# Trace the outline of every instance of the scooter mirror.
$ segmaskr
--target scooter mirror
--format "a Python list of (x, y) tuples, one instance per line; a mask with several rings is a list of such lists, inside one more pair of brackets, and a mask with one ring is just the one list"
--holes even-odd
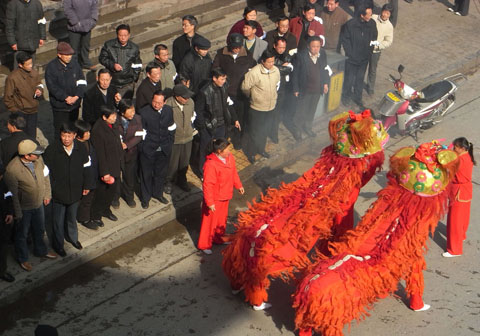
[(399, 73), (401, 74), (404, 70), (404, 66), (403, 65), (399, 65), (398, 70)]

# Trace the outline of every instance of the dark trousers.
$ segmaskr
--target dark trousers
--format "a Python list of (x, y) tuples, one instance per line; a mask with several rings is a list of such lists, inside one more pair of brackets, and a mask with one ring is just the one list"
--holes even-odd
[(76, 32), (68, 31), (69, 38), (71, 47), (75, 50), (79, 65), (83, 68), (88, 68), (93, 65), (89, 58), (90, 44), (91, 36), (91, 32)]
[(79, 113), (79, 108), (76, 108), (70, 111), (62, 111), (56, 110), (52, 107), (53, 116), (53, 120), (55, 133), (54, 133), (56, 138), (60, 136), (60, 129), (62, 124), (66, 122), (70, 122), (72, 123), (78, 119)]
[(356, 103), (362, 103), (362, 98), (364, 82), (365, 73), (367, 68), (368, 62), (361, 64), (354, 64), (347, 61), (345, 64), (345, 76), (342, 97), (345, 101), (352, 99)]
[(97, 188), (95, 192), (95, 196), (93, 202), (91, 214), (91, 220), (100, 220), (104, 216), (109, 215), (111, 212), (110, 207), (117, 187), (117, 183), (119, 183), (119, 178), (115, 176), (115, 182), (112, 184), (108, 184), (101, 181), (97, 184)]
[(147, 203), (152, 197), (159, 198), (163, 196), (163, 191), (167, 173), (170, 157), (170, 155), (168, 155), (162, 151), (157, 151), (151, 156), (147, 156), (142, 153), (140, 154), (141, 188), (141, 202)]
[(167, 183), (173, 183), (175, 182), (180, 185), (187, 183), (187, 178), (186, 176), (190, 159), (192, 147), (192, 141), (185, 144), (174, 144), (172, 150), (167, 173)]
[(24, 132), (30, 136), (34, 139), (36, 139), (36, 131), (37, 125), (38, 113), (33, 113), (29, 114), (18, 111), (20, 112), (16, 112), (21, 115), (25, 119), (26, 123), (26, 128), (25, 126)]
[(234, 107), (236, 113), (241, 127), (241, 132), (236, 128), (232, 128), (228, 135), (231, 139), (233, 146), (237, 149), (241, 149), (243, 146), (245, 140), (245, 136), (247, 128), (247, 112), (248, 104), (245, 96), (240, 95), (236, 97), (230, 97), (234, 103), (233, 107)]
[(390, 5), (392, 5), (393, 9), (393, 10), (389, 19), (393, 26), (394, 27), (396, 27), (398, 15), (398, 0), (389, 0)]
[(0, 276), (3, 276), (7, 270), (8, 243), (10, 242), (11, 234), (11, 229), (13, 224), (7, 225), (4, 220), (4, 218), (3, 218), (1, 219), (0, 220)]
[(80, 201), (79, 206), (77, 212), (77, 221), (82, 222), (86, 222), (91, 220), (91, 216), (92, 206), (95, 195), (95, 193), (96, 189), (92, 189), (87, 195), (83, 195)]
[(44, 241), (45, 225), (45, 213), (43, 203), (39, 208), (28, 210), (22, 210), (22, 219), (16, 223), (15, 238), (15, 248), (18, 262), (21, 263), (28, 261), (28, 247), (27, 240), (29, 231), (31, 231), (33, 240), (34, 250), (34, 255), (39, 256), (45, 256), (47, 253), (47, 246)]
[(115, 85), (116, 88), (118, 93), (120, 94), (123, 99), (133, 99), (134, 95), (135, 87), (135, 82), (131, 82), (131, 83), (121, 86)]
[(469, 10), (469, 6), (470, 0), (455, 0), (454, 5), (454, 10), (455, 12), (459, 12), (462, 16), (464, 16), (468, 15)]
[(310, 131), (312, 130), (313, 122), (318, 103), (321, 95), (320, 93), (310, 93), (302, 93), (299, 97), (299, 107), (296, 112), (295, 117), (295, 123), (298, 130), (305, 130)]
[(216, 128), (210, 132), (206, 129), (202, 129), (200, 132), (199, 167), (203, 177), (203, 167), (205, 163), (207, 154), (207, 149), (212, 140), (220, 138), (225, 138), (226, 134), (226, 130), (225, 125), (223, 125)]
[(375, 87), (376, 77), (376, 71), (381, 54), (381, 52), (377, 53), (372, 53), (370, 57), (368, 68), (367, 82), (368, 88), (368, 89), (373, 91)]
[(272, 115), (272, 111), (258, 111), (250, 108), (248, 112), (249, 123), (248, 130), (249, 138), (248, 155), (252, 155), (259, 154), (265, 152), (266, 141), (267, 139), (268, 125), (270, 125), (270, 119)]
[(134, 200), (134, 196), (135, 184), (137, 180), (137, 157), (127, 162), (122, 161), (121, 166), (121, 182), (117, 184), (117, 188), (114, 197), (114, 201), (118, 201), (121, 196), (125, 201), (130, 202)]
[(76, 218), (77, 214), (77, 210), (79, 205), (79, 201), (72, 204), (64, 204), (56, 202), (53, 202), (53, 240), (52, 244), (55, 249), (63, 249), (65, 236), (65, 231), (67, 234), (67, 240), (71, 242), (78, 242), (78, 231)]
[(296, 126), (294, 120), (295, 115), (298, 104), (298, 98), (293, 95), (292, 91), (287, 89), (278, 93), (278, 97), (276, 109), (278, 112), (280, 120), (282, 120), (286, 128), (291, 132), (294, 137), (298, 137), (299, 131)]

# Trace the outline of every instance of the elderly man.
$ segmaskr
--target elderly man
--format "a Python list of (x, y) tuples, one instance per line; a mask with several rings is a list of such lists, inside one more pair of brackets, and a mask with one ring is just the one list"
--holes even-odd
[(112, 83), (116, 88), (122, 97), (126, 99), (132, 99), (134, 94), (135, 84), (138, 80), (142, 67), (142, 61), (140, 57), (139, 46), (130, 41), (130, 26), (127, 24), (120, 24), (116, 29), (117, 38), (106, 41), (100, 52), (99, 58), (99, 62), (109, 70), (113, 76)]
[(255, 61), (258, 62), (262, 54), (268, 47), (268, 43), (257, 36), (256, 33), (258, 26), (258, 22), (250, 20), (245, 22), (243, 29), (243, 35), (245, 39), (244, 44), (245, 49), (246, 49), (248, 54), (252, 56)]
[(326, 6), (323, 9), (319, 14), (320, 18), (323, 20), (323, 24), (325, 32), (325, 42), (324, 49), (329, 50), (340, 52), (340, 44), (339, 42), (341, 30), (344, 24), (349, 20), (349, 16), (339, 5), (339, 0), (327, 0)]
[(43, 94), (43, 87), (38, 72), (33, 67), (33, 61), (31, 55), (25, 52), (18, 52), (16, 58), (18, 66), (7, 78), (5, 84), (4, 102), (7, 108), (11, 112), (16, 112), (23, 116), (26, 122), (25, 132), (34, 139), (36, 138), (36, 133), (39, 99)]
[(270, 156), (265, 150), (268, 127), (271, 123), (272, 111), (275, 109), (277, 100), (277, 93), (280, 83), (280, 73), (278, 69), (274, 64), (275, 60), (275, 55), (266, 49), (263, 53), (260, 59), (260, 63), (249, 71), (246, 75), (241, 87), (245, 95), (250, 98), (250, 107), (248, 113), (250, 143), (246, 152), (248, 160), (253, 163), (255, 160), (255, 155), (258, 154), (268, 159)]
[(147, 131), (146, 136), (142, 144), (140, 155), (141, 179), (141, 205), (143, 209), (148, 209), (151, 197), (155, 198), (164, 204), (168, 204), (168, 200), (163, 195), (168, 166), (174, 141), (176, 125), (174, 121), (172, 108), (168, 105), (165, 105), (165, 93), (161, 91), (156, 91), (153, 96), (151, 104), (143, 107), (140, 111), (143, 127)]
[(82, 118), (92, 126), (94, 125), (97, 120), (101, 117), (101, 107), (106, 106), (111, 109), (115, 109), (121, 99), (121, 97), (114, 86), (111, 85), (112, 76), (109, 70), (103, 67), (102, 69), (98, 70), (96, 78), (96, 85), (94, 85), (86, 92), (82, 110)]
[(142, 81), (137, 90), (135, 106), (135, 110), (138, 111), (143, 107), (150, 104), (153, 96), (154, 92), (162, 89), (161, 76), (161, 66), (154, 62), (149, 62), (146, 67), (146, 73), (147, 77)]
[(45, 79), (49, 93), (50, 104), (52, 108), (55, 133), (56, 138), (60, 135), (60, 128), (63, 123), (68, 122), (73, 122), (78, 119), (81, 100), (83, 97), (87, 84), (82, 70), (75, 59), (72, 60), (74, 51), (68, 43), (64, 42), (59, 42), (57, 48), (57, 57), (47, 64), (45, 75)]
[(18, 148), (18, 156), (11, 161), (6, 168), (5, 177), (5, 181), (13, 196), (14, 212), (14, 217), (16, 221), (15, 238), (15, 248), (18, 261), (22, 269), (30, 272), (33, 268), (27, 257), (29, 257), (27, 239), (30, 231), (32, 234), (35, 256), (51, 259), (56, 259), (58, 255), (48, 252), (44, 239), (45, 227), (45, 218), (44, 207), (50, 203), (51, 197), (50, 181), (48, 168), (44, 165), (41, 155), (44, 151), (42, 147), (38, 146), (34, 141), (26, 139), (19, 143)]
[(372, 19), (376, 24), (376, 26), (378, 33), (377, 39), (378, 43), (374, 48), (370, 56), (367, 79), (367, 85), (366, 89), (367, 93), (371, 95), (374, 94), (375, 83), (376, 79), (376, 71), (381, 54), (381, 52), (391, 46), (393, 42), (393, 26), (389, 19), (392, 12), (394, 8), (389, 4), (385, 4), (382, 8), (380, 15), (372, 15)]
[(176, 69), (175, 65), (172, 60), (169, 59), (169, 52), (167, 46), (163, 44), (157, 44), (154, 48), (154, 58), (153, 62), (160, 66), (161, 72), (161, 77), (162, 85), (163, 89), (173, 89), (174, 85), (174, 81), (177, 75)]

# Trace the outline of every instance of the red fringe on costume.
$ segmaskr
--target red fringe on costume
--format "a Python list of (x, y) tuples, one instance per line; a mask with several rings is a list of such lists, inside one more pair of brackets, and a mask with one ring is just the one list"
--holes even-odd
[(314, 166), (296, 181), (286, 185), (284, 184), (278, 189), (269, 189), (259, 202), (253, 202), (247, 211), (240, 213), (235, 234), (230, 245), (223, 251), (222, 267), (234, 290), (244, 288), (247, 301), (254, 305), (258, 305), (268, 300), (267, 290), (270, 284), (270, 277), (279, 277), (286, 279), (293, 277), (293, 272), (301, 271), (311, 263), (307, 256), (318, 239), (330, 239), (332, 234), (333, 218), (346, 213), (354, 203), (349, 196), (352, 192), (357, 192), (368, 181), (381, 166), (384, 160), (384, 153), (380, 152), (363, 158), (351, 158), (339, 156), (330, 145), (324, 149), (321, 156)]
[(330, 251), (333, 258), (321, 260), (309, 267), (306, 272), (307, 276), (303, 279), (294, 296), (295, 320), (296, 327), (302, 331), (312, 329), (324, 336), (343, 335), (343, 327), (355, 319), (364, 319), (374, 302), (396, 291), (400, 279), (406, 279), (406, 291), (409, 295), (415, 293), (423, 293), (424, 284), (422, 270), (426, 268), (424, 257), (428, 235), (434, 231), (438, 221), (447, 211), (447, 191), (432, 197), (422, 197), (414, 194), (400, 186), (390, 173), (387, 187), (378, 193), (378, 200), (374, 202), (355, 229), (349, 231), (336, 242), (330, 243)]

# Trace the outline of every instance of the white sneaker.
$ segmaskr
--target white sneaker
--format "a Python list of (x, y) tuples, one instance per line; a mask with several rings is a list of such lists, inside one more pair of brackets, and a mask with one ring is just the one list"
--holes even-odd
[(236, 295), (245, 289), (242, 287), (241, 288), (236, 290), (237, 289), (232, 289), (231, 291), (233, 295)]
[(442, 252), (442, 256), (446, 258), (450, 258), (462, 256), (460, 255), (454, 255), (448, 252), (444, 252), (443, 254)]
[(256, 311), (266, 310), (267, 309), (273, 306), (272, 305), (272, 304), (264, 302), (261, 305), (257, 306), (253, 305), (253, 309)]
[(459, 12), (455, 12), (455, 15), (461, 16), (461, 13)]
[(453, 13), (454, 11), (454, 9), (450, 7), (447, 9), (448, 11)]
[(413, 311), (417, 312), (420, 312), (429, 310), (432, 307), (428, 304), (423, 304), (425, 305), (421, 308)]
[(212, 250), (208, 249), (203, 249), (205, 250), (201, 250), (202, 252), (208, 255), (211, 255), (212, 254)]

